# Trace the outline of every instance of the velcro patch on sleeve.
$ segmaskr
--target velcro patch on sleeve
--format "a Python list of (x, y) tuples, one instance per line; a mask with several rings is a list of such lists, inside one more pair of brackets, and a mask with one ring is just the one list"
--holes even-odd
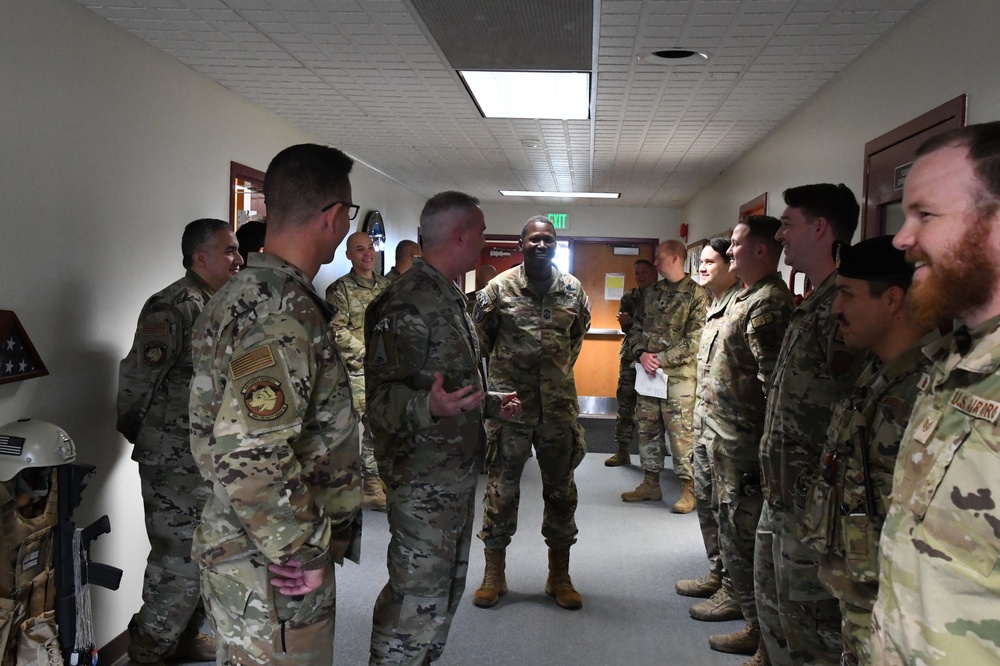
[(230, 362), (230, 372), (234, 380), (237, 380), (275, 365), (275, 360), (271, 348), (267, 345), (235, 358)]
[(231, 387), (237, 392), (235, 405), (239, 418), (247, 434), (257, 435), (295, 426), (301, 421), (295, 390), (291, 381), (286, 359), (280, 349), (268, 344), (251, 351), (233, 360), (230, 364)]
[(168, 335), (169, 331), (168, 323), (164, 321), (146, 321), (142, 323), (141, 334), (145, 336), (164, 336)]
[(771, 323), (775, 321), (774, 315), (771, 313), (766, 313), (756, 316), (751, 319), (751, 328), (756, 329)]

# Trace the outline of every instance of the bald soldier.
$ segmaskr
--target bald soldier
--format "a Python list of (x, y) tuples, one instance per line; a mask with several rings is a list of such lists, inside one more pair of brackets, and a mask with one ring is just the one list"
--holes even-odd
[(892, 246), (892, 236), (880, 236), (850, 246), (839, 241), (834, 248), (837, 266), (837, 295), (831, 308), (848, 347), (869, 352), (852, 395), (836, 405), (818, 473), (800, 476), (796, 510), (801, 512), (803, 539), (821, 554), (819, 580), (840, 602), (843, 644), (842, 665), (870, 664), (871, 609), (877, 594), (879, 536), (891, 496), (892, 475), (902, 436), (929, 363), (920, 349), (941, 337), (913, 317), (904, 301), (913, 273), (902, 252)]
[(191, 331), (196, 318), (214, 293), (239, 271), (244, 262), (238, 251), (238, 242), (229, 223), (216, 219), (198, 219), (186, 225), (180, 242), (185, 276), (149, 298), (141, 312), (132, 348), (119, 366), (118, 429), (134, 446), (132, 458), (138, 463), (147, 534), (151, 546), (143, 581), (142, 606), (129, 623), (129, 658), (131, 664), (162, 664), (166, 656), (202, 661), (214, 657), (214, 641), (199, 632), (203, 618), (198, 568), (191, 556), (192, 536), (208, 489), (191, 456), (188, 402), (193, 371)]
[(680, 496), (672, 509), (675, 513), (688, 513), (694, 510), (696, 503), (691, 459), (697, 359), (697, 350), (711, 297), (708, 291), (687, 275), (684, 266), (687, 255), (686, 247), (677, 240), (662, 242), (655, 250), (655, 267), (664, 279), (648, 287), (645, 293), (642, 317), (635, 320), (628, 341), (630, 352), (650, 377), (660, 369), (667, 378), (667, 399), (638, 395), (635, 417), (638, 425), (640, 462), (645, 473), (644, 479), (638, 487), (621, 495), (623, 502), (661, 501), (660, 472), (663, 466), (665, 445), (664, 435), (668, 433), (674, 471), (681, 483)]
[(399, 242), (396, 247), (395, 254), (395, 264), (385, 277), (391, 283), (397, 279), (408, 270), (412, 265), (414, 258), (421, 256), (422, 252), (421, 248), (415, 241), (406, 239)]
[(365, 351), (364, 330), (365, 311), (369, 304), (391, 281), (373, 272), (376, 256), (372, 241), (367, 232), (359, 231), (348, 236), (345, 245), (345, 255), (352, 265), (349, 273), (339, 278), (326, 289), (326, 300), (335, 310), (332, 321), (332, 325), (336, 342), (351, 379), (352, 393), (355, 407), (361, 417), (363, 429), (361, 445), (363, 507), (385, 511), (386, 499), (373, 453), (373, 441), (366, 415), (364, 360)]
[(942, 133), (921, 146), (903, 189), (904, 224), (893, 240), (916, 268), (908, 299), (918, 320), (936, 326), (954, 323), (954, 330), (939, 343), (923, 350), (932, 363), (929, 381), (923, 384), (902, 442), (894, 475), (892, 500), (880, 540), (879, 592), (872, 619), (874, 664), (892, 665), (994, 664), (1000, 662), (1000, 631), (997, 624), (1000, 588), (996, 567), (1000, 544), (1000, 515), (996, 503), (1000, 487), (1000, 284), (1000, 123), (993, 122)]

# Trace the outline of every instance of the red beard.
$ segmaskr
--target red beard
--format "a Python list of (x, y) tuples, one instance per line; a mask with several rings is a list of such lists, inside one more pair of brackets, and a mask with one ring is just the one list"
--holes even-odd
[(910, 262), (925, 261), (930, 269), (925, 277), (912, 285), (908, 291), (907, 300), (915, 317), (922, 323), (937, 327), (949, 325), (953, 319), (960, 318), (984, 305), (991, 297), (994, 286), (998, 284), (998, 268), (988, 259), (987, 252), (990, 227), (988, 222), (980, 219), (975, 222), (967, 234), (951, 251), (932, 263), (923, 252), (912, 250), (906, 251), (906, 259)]

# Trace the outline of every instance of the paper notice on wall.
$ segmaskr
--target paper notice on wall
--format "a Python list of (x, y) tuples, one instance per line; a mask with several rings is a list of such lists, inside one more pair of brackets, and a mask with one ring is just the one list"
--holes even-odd
[(605, 277), (605, 300), (614, 301), (620, 301), (624, 294), (625, 278), (625, 274), (621, 273), (607, 273)]
[(654, 375), (649, 375), (640, 363), (635, 363), (636, 371), (635, 388), (636, 392), (640, 395), (662, 399), (666, 399), (668, 394), (668, 379), (661, 368), (657, 368)]

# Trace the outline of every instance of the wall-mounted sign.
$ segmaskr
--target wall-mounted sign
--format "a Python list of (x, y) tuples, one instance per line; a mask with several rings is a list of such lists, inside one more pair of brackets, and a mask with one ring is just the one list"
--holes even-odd
[(907, 175), (912, 167), (913, 163), (912, 161), (909, 163), (895, 167), (894, 172), (894, 190), (898, 191), (903, 189)]
[(567, 218), (567, 214), (563, 214), (549, 213), (547, 216), (549, 220), (552, 224), (555, 229), (566, 229)]

